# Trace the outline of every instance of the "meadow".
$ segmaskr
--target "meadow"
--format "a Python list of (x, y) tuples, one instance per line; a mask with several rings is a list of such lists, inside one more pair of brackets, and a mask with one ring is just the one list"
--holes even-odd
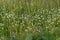
[(60, 0), (0, 0), (0, 40), (60, 40)]

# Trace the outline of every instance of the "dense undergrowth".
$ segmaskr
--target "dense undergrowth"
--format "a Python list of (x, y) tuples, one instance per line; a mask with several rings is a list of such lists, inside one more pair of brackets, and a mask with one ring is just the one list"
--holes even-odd
[(0, 40), (60, 40), (60, 0), (0, 0)]

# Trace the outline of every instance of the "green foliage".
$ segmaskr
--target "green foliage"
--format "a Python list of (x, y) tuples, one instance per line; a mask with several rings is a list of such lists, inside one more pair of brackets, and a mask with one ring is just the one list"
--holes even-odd
[(60, 0), (0, 0), (0, 40), (60, 40)]

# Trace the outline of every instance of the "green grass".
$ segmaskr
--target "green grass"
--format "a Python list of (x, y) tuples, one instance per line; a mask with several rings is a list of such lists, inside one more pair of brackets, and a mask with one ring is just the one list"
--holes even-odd
[(0, 40), (60, 40), (60, 0), (0, 0)]

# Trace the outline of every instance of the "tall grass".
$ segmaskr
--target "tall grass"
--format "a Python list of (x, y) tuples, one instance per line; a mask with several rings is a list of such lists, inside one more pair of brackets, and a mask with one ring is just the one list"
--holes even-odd
[(0, 0), (0, 40), (60, 40), (60, 0)]

